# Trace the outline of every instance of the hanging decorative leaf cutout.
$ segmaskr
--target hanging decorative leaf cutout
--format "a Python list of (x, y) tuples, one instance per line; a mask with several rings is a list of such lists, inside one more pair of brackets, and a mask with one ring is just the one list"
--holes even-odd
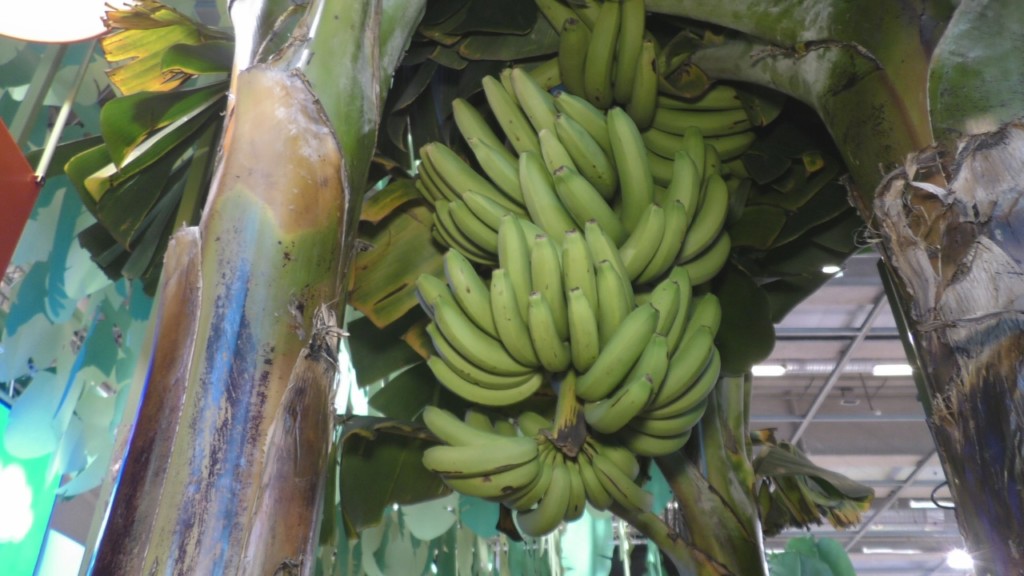
[(144, 91), (167, 91), (175, 88), (192, 76), (171, 57), (172, 68), (165, 68), (163, 58), (169, 49), (182, 44), (195, 46), (208, 42), (223, 42), (232, 40), (232, 34), (206, 26), (155, 0), (141, 0), (122, 10), (108, 11), (106, 17), (106, 24), (111, 33), (103, 37), (101, 44), (108, 61), (122, 64), (108, 72), (110, 80), (122, 94), (129, 95)]

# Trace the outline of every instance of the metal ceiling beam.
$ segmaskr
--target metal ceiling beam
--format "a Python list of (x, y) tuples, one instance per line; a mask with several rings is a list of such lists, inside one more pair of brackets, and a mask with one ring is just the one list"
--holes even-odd
[(801, 438), (843, 372), (846, 364), (850, 359), (858, 345), (862, 343), (871, 329), (874, 322), (886, 301), (886, 297), (883, 293), (877, 300), (855, 336), (841, 356), (816, 397), (811, 407), (798, 428), (794, 433), (790, 440), (794, 445)]
[[(843, 415), (833, 414), (817, 416), (813, 420), (817, 423), (888, 423), (925, 422), (925, 417), (923, 411), (919, 413), (889, 414), (883, 413), (880, 417), (870, 413)], [(785, 415), (756, 414), (749, 417), (752, 423), (801, 423), (807, 418), (796, 415)]]
[[(836, 328), (776, 327), (776, 339), (785, 340), (810, 340), (833, 339), (846, 339), (855, 338), (861, 330), (853, 328)], [(877, 328), (869, 331), (866, 336), (867, 339), (899, 339), (898, 329), (891, 328)]]
[(869, 530), (873, 522), (896, 503), (902, 491), (915, 482), (916, 478), (927, 466), (930, 462), (937, 454), (937, 450), (933, 449), (929, 454), (920, 460), (914, 469), (902, 483), (890, 493), (883, 504), (866, 520), (861, 524), (857, 531), (844, 547), (848, 553), (853, 547)]

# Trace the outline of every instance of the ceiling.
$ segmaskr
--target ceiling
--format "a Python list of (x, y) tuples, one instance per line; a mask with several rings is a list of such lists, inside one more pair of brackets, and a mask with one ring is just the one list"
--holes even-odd
[[(812, 529), (811, 533), (836, 539), (847, 548), (859, 576), (952, 576), (966, 573), (946, 566), (946, 552), (963, 545), (952, 510), (910, 507), (930, 501), (933, 491), (940, 504), (949, 498), (945, 477), (926, 423), (914, 381), (911, 376), (879, 377), (871, 375), (874, 364), (906, 364), (904, 351), (876, 269), (878, 256), (872, 252), (854, 256), (846, 262), (843, 270), (795, 309), (776, 328), (778, 341), (770, 357), (762, 363), (787, 366), (784, 377), (754, 377), (751, 428), (775, 428), (779, 440), (794, 440), (815, 463), (875, 488), (877, 498), (858, 528), (838, 532), (829, 526)], [(789, 531), (766, 542), (769, 550), (782, 550), (788, 537), (805, 535), (804, 531)]]

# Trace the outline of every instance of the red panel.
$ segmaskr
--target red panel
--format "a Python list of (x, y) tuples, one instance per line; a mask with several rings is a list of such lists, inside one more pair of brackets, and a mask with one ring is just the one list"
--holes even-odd
[(2, 120), (0, 120), (0, 274), (5, 272), (13, 254), (19, 238), (30, 215), (39, 191), (33, 171)]

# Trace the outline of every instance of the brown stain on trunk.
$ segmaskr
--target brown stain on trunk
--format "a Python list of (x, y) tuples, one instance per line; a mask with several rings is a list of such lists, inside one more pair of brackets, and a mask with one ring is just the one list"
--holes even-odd
[(134, 427), (131, 444), (120, 474), (119, 486), (114, 498), (103, 539), (100, 543), (92, 569), (93, 574), (140, 574), (166, 479), (166, 466), (171, 453), (185, 399), (186, 382), (191, 360), (199, 309), (200, 279), (200, 243), (195, 228), (181, 230), (172, 237), (165, 255), (166, 273), (162, 276), (160, 291), (162, 297), (155, 317), (158, 325), (144, 396)]

